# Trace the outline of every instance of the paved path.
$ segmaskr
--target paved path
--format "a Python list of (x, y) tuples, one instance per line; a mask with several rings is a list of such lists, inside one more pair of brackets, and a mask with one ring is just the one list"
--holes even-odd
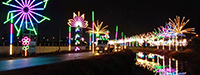
[(40, 57), (26, 58), (18, 59), (4, 60), (0, 61), (0, 71), (5, 71), (17, 69), (29, 67), (35, 66), (48, 64), (60, 62), (65, 61), (77, 59), (79, 59), (92, 56), (92, 53), (90, 52), (84, 52), (82, 53), (76, 53), (64, 54), (56, 55), (44, 56)]

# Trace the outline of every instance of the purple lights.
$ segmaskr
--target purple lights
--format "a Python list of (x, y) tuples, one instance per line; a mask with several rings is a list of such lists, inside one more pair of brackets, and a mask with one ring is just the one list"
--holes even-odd
[[(12, 19), (14, 19), (16, 18), (16, 22), (15, 20), (14, 25), (14, 26), (17, 31), (17, 35), (18, 37), (21, 31), (22, 26), (24, 25), (27, 30), (32, 31), (36, 34), (34, 35), (37, 35), (37, 32), (35, 26), (34, 28), (34, 23), (32, 20), (33, 18), (36, 23), (40, 23), (44, 21), (45, 20), (50, 20), (49, 18), (38, 13), (37, 13), (33, 11), (44, 10), (46, 7), (46, 3), (47, 5), (48, 0), (41, 1), (37, 3), (35, 3), (35, 0), (20, 0), (22, 1), (15, 0), (15, 1), (18, 5), (11, 4), (9, 3), (13, 1), (11, 0), (10, 0), (6, 2), (1, 2), (5, 5), (7, 5), (15, 8), (14, 10), (10, 10), (8, 13), (8, 15), (11, 13), (16, 14), (10, 18), (7, 17), (7, 19), (4, 23), (4, 24), (8, 22)], [(44, 4), (44, 7), (41, 8), (38, 6), (42, 4)], [(35, 16), (40, 16), (36, 18), (38, 18), (42, 19), (40, 20), (36, 19)], [(28, 25), (30, 22), (30, 26)], [(17, 17), (19, 18), (17, 18), (16, 17)], [(20, 26), (17, 26), (18, 25)]]

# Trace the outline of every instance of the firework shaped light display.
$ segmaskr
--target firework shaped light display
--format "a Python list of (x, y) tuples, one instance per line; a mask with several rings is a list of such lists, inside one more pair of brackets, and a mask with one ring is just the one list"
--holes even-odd
[(108, 34), (107, 29), (104, 29), (108, 27), (108, 25), (107, 25), (103, 27), (102, 26), (103, 22), (102, 21), (99, 25), (99, 21), (97, 19), (97, 23), (96, 25), (94, 21), (94, 25), (95, 29), (94, 27), (95, 30), (93, 31), (92, 29), (94, 28), (89, 27), (87, 28), (91, 30), (86, 31), (86, 32), (91, 33), (95, 32), (93, 33), (96, 34), (96, 42), (99, 38), (101, 33), (102, 34), (106, 34), (104, 35)]

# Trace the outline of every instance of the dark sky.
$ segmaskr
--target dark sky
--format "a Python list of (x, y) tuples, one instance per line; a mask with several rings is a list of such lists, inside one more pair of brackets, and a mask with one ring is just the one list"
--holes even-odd
[[(198, 23), (199, 22), (200, 22), (199, 16), (200, 18), (200, 1), (198, 0), (49, 0), (47, 7), (44, 11), (40, 12), (42, 14), (52, 19), (50, 20), (52, 21), (45, 21), (40, 24), (38, 24), (39, 30), (39, 36), (45, 36), (51, 39), (54, 35), (57, 39), (58, 38), (59, 30), (60, 27), (61, 29), (62, 38), (64, 38), (69, 35), (68, 34), (68, 28), (67, 21), (73, 17), (73, 12), (78, 12), (80, 10), (81, 14), (85, 13), (85, 19), (89, 21), (89, 25), (91, 28), (91, 14), (93, 10), (95, 13), (95, 20), (104, 21), (103, 26), (108, 25), (110, 26), (106, 29), (109, 29), (111, 33), (110, 32), (111, 39), (113, 39), (115, 34), (115, 26), (118, 25), (119, 27), (119, 33), (124, 32), (125, 35), (130, 36), (134, 35), (148, 32), (153, 31), (154, 28), (165, 25), (165, 22), (169, 22), (169, 18), (174, 19), (177, 15), (181, 17), (185, 16), (186, 20), (189, 19), (191, 20), (188, 23), (184, 28), (193, 27), (195, 27), (197, 33), (200, 33), (200, 27)], [(9, 32), (9, 24), (2, 24), (4, 23), (2, 22), (6, 20), (6, 15), (9, 9), (9, 6), (7, 6), (0, 4), (0, 36), (8, 36)], [(0, 0), (0, 2), (5, 2), (8, 0)], [(88, 34), (83, 35), (88, 37)], [(119, 34), (119, 38), (120, 36), (122, 34)]]

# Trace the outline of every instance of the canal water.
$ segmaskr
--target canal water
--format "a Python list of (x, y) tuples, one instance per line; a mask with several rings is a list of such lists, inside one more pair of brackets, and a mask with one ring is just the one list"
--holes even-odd
[(135, 65), (142, 67), (145, 67), (143, 68), (153, 72), (157, 75), (191, 75), (189, 71), (187, 71), (188, 63), (189, 62), (184, 61), (180, 61), (173, 58), (170, 58), (166, 56), (164, 56), (157, 54), (151, 54), (153, 53), (146, 54), (142, 52), (137, 52), (136, 55), (136, 61)]

